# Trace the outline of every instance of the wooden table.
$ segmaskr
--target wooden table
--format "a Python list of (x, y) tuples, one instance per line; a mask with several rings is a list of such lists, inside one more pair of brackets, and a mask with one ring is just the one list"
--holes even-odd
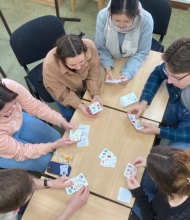
[[(104, 83), (105, 79), (105, 72), (103, 68), (101, 68), (101, 76), (102, 82), (101, 95), (104, 105), (115, 109), (123, 111), (127, 111), (130, 107), (125, 108), (121, 106), (119, 101), (120, 97), (132, 92), (134, 92), (138, 99), (139, 99), (143, 89), (148, 77), (155, 67), (163, 62), (161, 58), (161, 53), (150, 51), (149, 55), (142, 66), (139, 70), (134, 78), (126, 85), (108, 85)], [(142, 116), (142, 117), (161, 123), (163, 116), (168, 100), (168, 93), (165, 85), (165, 81), (164, 81), (154, 98), (150, 106), (146, 110)], [(115, 68), (113, 71), (114, 77), (117, 78), (120, 76), (120, 70), (123, 64), (126, 62), (127, 58), (123, 58), (123, 59), (115, 61)], [(86, 100), (92, 100), (88, 91), (87, 91), (82, 99)]]
[[(63, 211), (66, 207), (72, 197), (66, 194), (64, 189), (54, 189), (45, 189), (37, 190), (32, 197), (26, 210), (21, 220), (55, 220)], [(119, 220), (128, 219), (130, 213), (130, 209), (126, 207), (122, 206), (106, 200), (90, 194), (87, 204), (80, 209), (76, 211), (70, 219), (71, 220)]]
[[(121, 203), (117, 199), (117, 197), (120, 187), (125, 188), (127, 187), (126, 183), (126, 179), (123, 175), (125, 169), (128, 162), (132, 162), (139, 156), (146, 157), (151, 149), (155, 136), (143, 134), (136, 130), (131, 123), (126, 113), (105, 107), (99, 114), (97, 118), (90, 118), (83, 116), (80, 110), (76, 110), (71, 122), (77, 125), (82, 124), (90, 125), (89, 142), (89, 146), (80, 148), (76, 146), (71, 146), (74, 150), (74, 160), (71, 165), (72, 169), (70, 176), (71, 178), (76, 176), (80, 173), (83, 173), (89, 184), (88, 188), (92, 192), (109, 199)], [(105, 147), (106, 148), (113, 152), (117, 158), (116, 168), (105, 168), (100, 165), (99, 155)], [(141, 180), (144, 169), (139, 169), (137, 176), (139, 182)], [(122, 203), (129, 207), (133, 207), (134, 199), (131, 199), (131, 203)], [(58, 158), (54, 154), (52, 160), (58, 162)], [(65, 132), (64, 137), (68, 137), (68, 132)], [(143, 119), (146, 123), (149, 120)], [(62, 149), (57, 150), (61, 153)], [(88, 105), (90, 103), (84, 102)]]

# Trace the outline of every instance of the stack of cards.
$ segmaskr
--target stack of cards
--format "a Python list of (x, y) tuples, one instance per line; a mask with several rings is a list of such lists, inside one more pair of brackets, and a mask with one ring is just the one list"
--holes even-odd
[(83, 185), (86, 186), (88, 185), (88, 183), (83, 174), (82, 173), (78, 175), (78, 176), (71, 179), (67, 181), (66, 182), (66, 183), (70, 183), (70, 187), (65, 187), (66, 191), (67, 194), (70, 195), (80, 190)]
[(130, 93), (124, 96), (120, 97), (120, 104), (124, 107), (126, 107), (134, 103), (138, 102), (138, 100), (134, 93), (132, 93), (134, 92)]
[(135, 119), (136, 115), (134, 114), (128, 114), (128, 116), (131, 122), (137, 130), (143, 129), (144, 127), (140, 125), (140, 120), (139, 119)]
[(88, 137), (90, 129), (90, 127), (91, 126), (87, 125), (80, 124), (78, 128), (80, 131), (81, 129), (81, 135), (80, 140), (77, 144), (78, 147), (82, 147), (90, 145), (89, 144)]
[(105, 148), (99, 156), (99, 157), (101, 161), (100, 160), (100, 165), (104, 167), (110, 167), (115, 168), (116, 163), (117, 161), (117, 157), (115, 156), (114, 155), (112, 152)]
[(81, 130), (77, 129), (79, 130), (70, 130), (69, 139), (70, 137), (71, 141), (80, 141), (81, 137)]
[(137, 170), (137, 169), (133, 164), (129, 163), (128, 163), (123, 175), (129, 179), (131, 179), (130, 175), (131, 176), (136, 176)]
[(115, 79), (113, 80), (107, 80), (104, 82), (112, 84), (116, 84), (127, 81), (127, 79), (117, 79), (119, 80)]
[(89, 105), (89, 108), (92, 114), (95, 114), (103, 110), (103, 109), (99, 102), (94, 102), (93, 104)]

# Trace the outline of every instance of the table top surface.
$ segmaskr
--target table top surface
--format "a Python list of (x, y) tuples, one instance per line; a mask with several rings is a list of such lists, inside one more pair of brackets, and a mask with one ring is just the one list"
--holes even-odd
[[(149, 55), (133, 79), (129, 81), (128, 85), (121, 85), (117, 84), (113, 85), (108, 85), (104, 83), (105, 79), (105, 71), (101, 66), (101, 77), (102, 81), (101, 96), (104, 105), (112, 108), (126, 112), (131, 106), (125, 108), (121, 106), (120, 101), (119, 102), (120, 97), (128, 94), (134, 92), (137, 98), (139, 99), (145, 84), (150, 74), (154, 69), (155, 67), (163, 62), (161, 58), (161, 53), (150, 51)], [(148, 106), (142, 117), (161, 123), (163, 116), (168, 100), (168, 94), (167, 89), (165, 85), (166, 82), (164, 81), (159, 89), (152, 102), (150, 106)], [(123, 58), (114, 62), (115, 67), (113, 71), (114, 78), (118, 78), (120, 75), (120, 70), (123, 64), (126, 62), (127, 58)], [(91, 99), (90, 95), (87, 90), (83, 98), (83, 99), (90, 101)]]
[[(46, 189), (36, 190), (33, 195), (25, 212), (21, 220), (53, 220), (61, 214), (66, 207), (72, 197), (66, 194), (64, 189), (55, 189), (49, 188), (51, 189)], [(128, 219), (130, 213), (130, 209), (126, 207), (122, 206), (90, 194), (86, 205), (81, 208), (74, 213), (72, 217), (68, 218), (71, 220), (80, 220), (78, 219), (87, 220), (119, 220)]]
[[(83, 115), (80, 110), (76, 110), (71, 122), (76, 125), (83, 124), (90, 125), (89, 140), (89, 146), (79, 148), (75, 145), (71, 146), (74, 151), (74, 159), (71, 165), (72, 167), (70, 178), (77, 176), (79, 173), (83, 173), (89, 184), (88, 188), (92, 192), (117, 202), (121, 203), (117, 198), (120, 187), (125, 188), (127, 187), (126, 182), (126, 178), (123, 174), (128, 162), (132, 162), (139, 156), (146, 157), (148, 154), (153, 144), (154, 139), (154, 135), (143, 134), (137, 131), (131, 123), (126, 113), (105, 107), (99, 114), (97, 118), (88, 118)], [(117, 156), (116, 168), (107, 168), (100, 166), (100, 161), (99, 156), (105, 147)], [(138, 170), (137, 177), (140, 182), (144, 169), (141, 168)], [(128, 207), (133, 207), (134, 199), (132, 198), (130, 203), (122, 203)], [(60, 162), (55, 154), (51, 160)], [(68, 137), (69, 133), (66, 131), (63, 137)], [(65, 149), (63, 148), (57, 150), (60, 153)], [(141, 120), (146, 122), (149, 120), (143, 119)], [(155, 121), (154, 124), (158, 125)], [(88, 104), (85, 100), (85, 104)]]

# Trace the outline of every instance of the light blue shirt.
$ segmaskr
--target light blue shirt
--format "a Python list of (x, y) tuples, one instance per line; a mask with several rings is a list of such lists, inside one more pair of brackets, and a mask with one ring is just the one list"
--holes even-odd
[[(143, 9), (143, 16), (141, 24), (139, 33), (139, 37), (138, 48), (135, 54), (128, 59), (126, 63), (122, 66), (121, 71), (121, 75), (125, 75), (129, 78), (127, 79), (132, 79), (135, 75), (143, 63), (145, 59), (148, 55), (150, 50), (152, 41), (153, 21), (152, 16), (148, 12)], [(97, 48), (100, 58), (101, 65), (105, 68), (109, 66), (113, 68), (114, 68), (114, 59), (112, 55), (106, 48), (105, 44), (106, 44), (104, 33), (104, 28), (106, 24), (107, 16), (107, 8), (105, 8), (98, 13), (96, 25), (95, 44)], [(118, 31), (118, 36), (120, 51), (125, 35), (124, 33), (119, 33)]]

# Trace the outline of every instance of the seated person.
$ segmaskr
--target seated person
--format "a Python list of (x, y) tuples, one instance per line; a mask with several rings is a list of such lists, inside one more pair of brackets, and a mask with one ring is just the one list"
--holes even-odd
[(137, 203), (140, 209), (142, 215), (141, 219), (146, 220), (175, 220), (189, 220), (190, 218), (190, 178), (190, 148), (185, 151), (179, 148), (174, 147), (160, 146), (156, 146), (158, 147), (153, 147), (150, 153), (146, 159), (141, 157), (135, 160), (134, 165), (138, 167), (147, 167), (147, 170), (150, 175), (152, 179), (158, 185), (158, 189), (152, 201), (150, 203), (142, 188), (134, 176), (131, 176), (131, 180), (127, 179), (128, 188), (131, 192)]
[(2, 79), (0, 82), (0, 167), (3, 168), (23, 168), (21, 169), (44, 172), (52, 156), (52, 153), (55, 149), (71, 145), (75, 143), (68, 138), (61, 138), (61, 134), (42, 120), (43, 120), (67, 129), (76, 129), (76, 126), (69, 123), (57, 112), (51, 109), (44, 103), (36, 99), (20, 84), (10, 79)]
[[(6, 169), (4, 170), (0, 170), (0, 200), (1, 198), (0, 205), (0, 219), (5, 220), (20, 220), (24, 211), (25, 207), (19, 208), (28, 202), (32, 196), (35, 189), (40, 189), (45, 187), (56, 188), (64, 188), (69, 185), (64, 182), (70, 178), (63, 176), (56, 179), (51, 179), (45, 180), (33, 178), (27, 171), (20, 169)], [(69, 203), (65, 209), (62, 213), (58, 214), (59, 216), (55, 217), (56, 220), (66, 220), (78, 209), (82, 206), (86, 204), (89, 194), (89, 192), (86, 187), (82, 187), (72, 198)]]
[(81, 98), (87, 88), (92, 98), (91, 104), (97, 101), (102, 105), (103, 105), (100, 95), (101, 80), (100, 79), (100, 68), (99, 57), (96, 49), (94, 43), (90, 40), (86, 39), (82, 39), (76, 35), (65, 35), (59, 39), (56, 44), (56, 47), (49, 52), (46, 57), (44, 61), (43, 68), (43, 81), (44, 85), (56, 102), (61, 111), (62, 114), (69, 122), (74, 112), (78, 107), (86, 117), (95, 117), (98, 115), (92, 115), (88, 107), (82, 102)]
[(106, 72), (106, 80), (114, 80), (114, 77), (112, 73), (112, 69), (114, 68), (114, 59), (120, 59), (123, 57), (129, 57), (126, 63), (122, 66), (121, 71), (121, 75), (119, 79), (123, 79), (128, 80), (119, 84), (125, 84), (134, 77), (148, 55), (150, 50), (152, 41), (153, 21), (152, 16), (146, 11), (142, 7), (138, 0), (111, 0), (106, 8), (100, 11), (97, 17), (96, 27), (95, 42), (100, 58), (101, 65), (102, 65)]
[(166, 50), (162, 56), (164, 63), (156, 67), (149, 77), (142, 92), (140, 99), (140, 103), (130, 108), (128, 113), (138, 114), (136, 116), (137, 119), (145, 110), (147, 105), (151, 103), (158, 89), (164, 80), (166, 80), (166, 85), (169, 95), (169, 100), (163, 119), (164, 119), (162, 125), (166, 125), (157, 127), (157, 126), (151, 123), (146, 123), (142, 122), (141, 124), (145, 128), (138, 131), (143, 132), (141, 133), (157, 134), (159, 138), (168, 139), (170, 140), (169, 146), (177, 146), (184, 149), (190, 147), (190, 101), (189, 97), (190, 93), (190, 38), (182, 38), (173, 42), (171, 46)]

